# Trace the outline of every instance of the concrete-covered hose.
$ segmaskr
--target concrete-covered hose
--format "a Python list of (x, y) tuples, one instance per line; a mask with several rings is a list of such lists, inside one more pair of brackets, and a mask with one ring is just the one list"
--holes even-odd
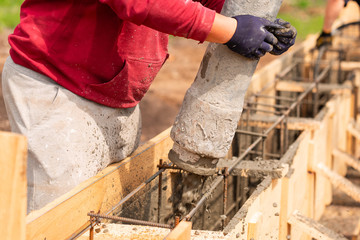
[[(252, 77), (257, 65), (258, 60), (251, 60), (240, 55), (230, 50), (224, 45), (220, 44), (210, 43), (207, 48), (200, 67), (194, 82), (185, 95), (180, 111), (171, 130), (171, 137), (175, 143), (169, 154), (169, 159), (179, 167), (199, 175), (213, 175), (216, 171), (216, 165), (219, 158), (224, 158), (229, 150), (233, 138), (243, 109), (244, 98)], [(247, 14), (265, 18), (274, 22), (283, 0), (226, 0), (221, 14), (228, 16), (243, 15)]]

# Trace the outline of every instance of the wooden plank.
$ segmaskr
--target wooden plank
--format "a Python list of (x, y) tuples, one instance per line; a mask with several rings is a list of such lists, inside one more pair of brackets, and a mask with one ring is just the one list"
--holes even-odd
[(323, 240), (348, 240), (344, 236), (333, 231), (325, 227), (319, 223), (312, 219), (301, 215), (299, 211), (294, 211), (292, 215), (290, 216), (289, 221), (289, 222), (292, 226), (293, 227), (301, 229), (302, 231), (306, 233), (310, 236), (316, 239)]
[(1, 168), (0, 181), (1, 182), (0, 189), (0, 223), (1, 221), (0, 232), (1, 239), (8, 240), (24, 240), (26, 227), (25, 220), (26, 215), (27, 197), (26, 160), (27, 162), (27, 142), (25, 137), (20, 135), (6, 132), (0, 132), (0, 164)]
[(157, 165), (160, 158), (167, 159), (167, 155), (173, 143), (169, 136), (170, 128), (149, 141), (134, 152), (131, 156), (116, 164), (111, 165), (92, 178), (82, 183), (66, 194), (57, 199), (40, 210), (30, 213), (27, 217), (26, 239), (65, 239), (69, 237), (80, 228), (84, 226), (89, 220), (87, 213), (91, 211), (104, 213), (110, 209), (125, 196), (157, 171)]
[(169, 235), (164, 238), (167, 240), (190, 240), (191, 236), (191, 233), (192, 223), (187, 221), (181, 221), (169, 234)]
[(345, 152), (335, 148), (332, 153), (336, 157), (340, 160), (345, 162), (347, 165), (352, 167), (358, 171), (360, 172), (360, 163), (359, 159), (356, 158), (349, 154)]
[(335, 172), (331, 170), (323, 164), (320, 162), (317, 166), (318, 171), (327, 177), (333, 185), (335, 187), (337, 187), (355, 200), (359, 202), (360, 202), (360, 188), (352, 183), (352, 182), (343, 177)]

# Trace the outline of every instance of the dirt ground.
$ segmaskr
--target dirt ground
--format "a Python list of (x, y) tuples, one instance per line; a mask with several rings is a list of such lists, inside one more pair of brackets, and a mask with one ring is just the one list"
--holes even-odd
[[(185, 92), (189, 88), (195, 77), (207, 45), (206, 43), (202, 44), (192, 40), (175, 37), (170, 37), (169, 46), (170, 57), (169, 58), (157, 76), (148, 92), (140, 103), (143, 124), (141, 141), (143, 143), (168, 128), (172, 125), (181, 105)], [(0, 71), (8, 54), (9, 46), (7, 42), (7, 36), (12, 30), (4, 30), (0, 35)], [(0, 83), (0, 130), (5, 131), (10, 131), (10, 129), (3, 100)], [(258, 69), (276, 57), (268, 54), (259, 62)]]

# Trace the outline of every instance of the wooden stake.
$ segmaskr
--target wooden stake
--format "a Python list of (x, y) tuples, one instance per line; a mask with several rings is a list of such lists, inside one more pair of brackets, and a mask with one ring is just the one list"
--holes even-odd
[(345, 240), (348, 238), (346, 238), (342, 235), (335, 232), (329, 229), (312, 219), (304, 216), (300, 214), (300, 212), (296, 210), (290, 217), (289, 219), (289, 223), (294, 227), (299, 229), (306, 233), (311, 237), (316, 239), (327, 240)]
[(27, 192), (26, 166), (27, 154), (27, 144), (25, 136), (4, 132), (0, 132), (0, 163), (1, 169), (0, 180), (1, 183), (0, 188), (0, 204), (1, 208), (0, 213), (0, 233), (1, 239), (8, 240), (25, 240), (26, 223), (25, 218), (26, 218)]
[(360, 161), (351, 155), (345, 152), (338, 149), (334, 149), (333, 152), (333, 156), (340, 158), (338, 159), (344, 161), (347, 165), (352, 167), (358, 171), (360, 172)]
[(192, 223), (187, 221), (181, 221), (169, 234), (165, 239), (166, 240), (190, 240), (191, 238), (191, 233)]
[(258, 222), (263, 213), (260, 212), (256, 212), (249, 221), (248, 224), (248, 229), (247, 240), (256, 240), (257, 232), (257, 228)]
[(287, 234), (288, 236), (288, 231), (287, 216), (288, 212), (289, 184), (289, 178), (285, 177), (282, 179), (281, 185), (282, 183), (281, 190), (280, 208), (279, 227), (279, 239), (286, 239)]
[(335, 172), (331, 170), (323, 164), (319, 163), (317, 166), (318, 171), (322, 174), (326, 176), (335, 187), (340, 187), (338, 188), (356, 201), (360, 202), (360, 188), (358, 187), (348, 180)]

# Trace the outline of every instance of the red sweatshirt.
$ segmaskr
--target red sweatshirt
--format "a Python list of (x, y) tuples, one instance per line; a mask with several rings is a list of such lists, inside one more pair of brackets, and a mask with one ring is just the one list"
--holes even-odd
[(215, 13), (221, 10), (224, 0), (201, 0), (205, 7), (198, 2), (187, 0), (40, 0), (25, 0), (21, 8), (21, 18), (20, 23), (9, 37), (9, 42), (11, 46), (10, 54), (14, 62), (49, 77), (59, 84), (76, 94), (85, 98), (104, 105), (116, 108), (126, 108), (135, 106), (142, 98), (168, 56), (167, 52), (168, 34), (204, 41), (210, 31), (214, 19)]

